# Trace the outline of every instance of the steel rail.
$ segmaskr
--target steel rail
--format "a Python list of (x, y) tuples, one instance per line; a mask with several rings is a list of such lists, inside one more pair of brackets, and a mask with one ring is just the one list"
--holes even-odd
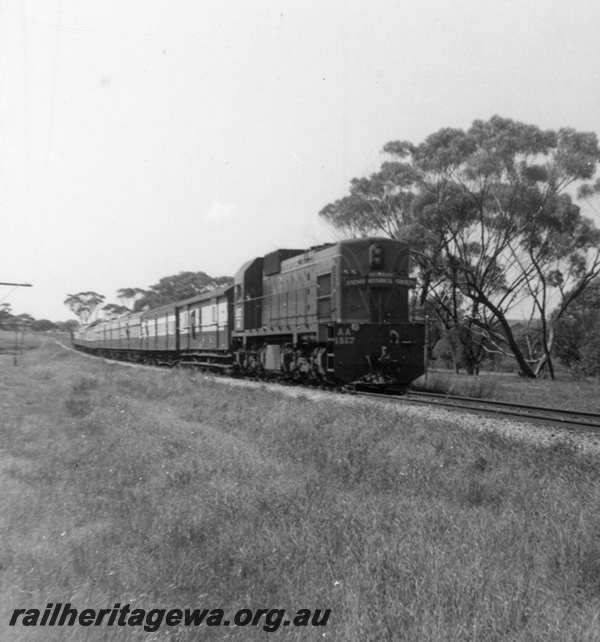
[[(410, 392), (402, 396), (359, 391), (358, 395), (379, 398), (383, 398), (422, 404), (426, 405), (453, 408), (457, 410), (479, 412), (503, 416), (516, 417), (522, 420), (532, 420), (549, 422), (563, 426), (576, 426), (600, 430), (600, 424), (573, 418), (579, 415), (597, 418), (600, 423), (600, 414), (588, 413), (581, 411), (572, 411), (553, 408), (534, 406), (529, 406), (522, 404), (492, 400), (481, 400), (469, 397), (456, 397), (434, 393), (418, 394)], [(535, 414), (523, 411), (530, 409), (537, 413), (541, 410), (548, 414)], [(516, 408), (521, 409), (516, 411), (509, 408)]]
[[(433, 406), (452, 408), (458, 410), (484, 413), (527, 420), (545, 421), (560, 425), (564, 427), (575, 426), (600, 430), (600, 423), (595, 423), (567, 418), (580, 416), (597, 418), (600, 422), (600, 414), (581, 411), (574, 411), (538, 406), (529, 406), (524, 404), (492, 400), (482, 400), (478, 398), (455, 396), (417, 391), (404, 394), (395, 394), (360, 391), (354, 391), (350, 393), (360, 396)], [(162, 367), (158, 365), (151, 365), (113, 359), (84, 352), (70, 347), (55, 339), (55, 343), (64, 348), (91, 358), (101, 359), (107, 362), (128, 366), (154, 369)], [(527, 413), (522, 410), (531, 410), (548, 413), (547, 415)], [(280, 385), (286, 385), (285, 382), (268, 381)], [(514, 411), (509, 408), (516, 408), (522, 411)], [(181, 363), (182, 366), (194, 364)], [(212, 368), (216, 364), (210, 364)]]
[(600, 420), (600, 413), (568, 409), (555, 408), (544, 406), (539, 406), (499, 400), (487, 399), (481, 399), (473, 397), (443, 394), (445, 393), (436, 393), (425, 391), (410, 391), (409, 394), (415, 396), (445, 399), (476, 403), (485, 403), (489, 405), (511, 407), (544, 412), (556, 413), (580, 417), (592, 417)]

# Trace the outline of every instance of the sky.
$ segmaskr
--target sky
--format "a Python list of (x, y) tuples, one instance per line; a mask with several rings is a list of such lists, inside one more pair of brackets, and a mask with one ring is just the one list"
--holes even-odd
[(350, 179), (375, 171), (384, 159), (380, 149), (391, 139), (419, 141), (443, 126), (468, 127), (473, 120), (497, 114), (548, 128), (568, 127), (600, 133), (600, 3), (590, 1), (386, 0), (297, 0), (0, 0), (0, 281), (32, 282), (33, 289), (0, 288), (0, 302), (10, 302), (14, 311), (59, 321), (72, 316), (62, 302), (67, 294), (94, 289), (113, 301), (119, 287), (146, 287), (164, 276), (186, 270), (202, 270), (212, 275), (231, 275), (248, 259), (281, 247), (303, 248), (340, 237), (318, 217), (319, 209), (347, 192)]

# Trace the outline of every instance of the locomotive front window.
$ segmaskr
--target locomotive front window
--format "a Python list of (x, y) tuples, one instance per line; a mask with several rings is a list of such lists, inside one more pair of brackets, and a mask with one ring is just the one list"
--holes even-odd
[(375, 323), (386, 323), (406, 321), (408, 317), (407, 288), (398, 286), (384, 287), (375, 287), (364, 285), (349, 285), (342, 288), (342, 315), (344, 319)]
[(344, 319), (366, 321), (369, 319), (368, 289), (365, 285), (355, 286), (344, 286), (342, 293), (342, 316)]
[(406, 288), (397, 287), (375, 288), (371, 288), (369, 301), (371, 322), (378, 323), (405, 321), (407, 320), (408, 309), (407, 292)]

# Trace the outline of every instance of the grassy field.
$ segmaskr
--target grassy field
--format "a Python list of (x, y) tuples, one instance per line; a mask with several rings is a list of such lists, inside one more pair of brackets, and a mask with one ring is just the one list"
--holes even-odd
[(24, 332), (20, 330), (16, 333), (8, 330), (0, 330), (0, 354), (14, 354), (16, 350), (18, 356), (25, 351), (39, 347), (43, 339), (37, 334), (28, 331)]
[(575, 380), (564, 373), (554, 380), (546, 379), (528, 380), (511, 373), (483, 373), (477, 376), (472, 376), (437, 370), (429, 373), (427, 378), (421, 377), (412, 385), (416, 389), (481, 398), (485, 398), (538, 405), (582, 410), (600, 413), (600, 382), (594, 378)]
[[(9, 355), (0, 356), (0, 471), (2, 487), (0, 518), (0, 588), (2, 600), (0, 640), (143, 640), (263, 639), (269, 636), (294, 640), (519, 640), (600, 640), (600, 470), (597, 459), (582, 457), (569, 447), (531, 448), (488, 435), (470, 433), (451, 423), (417, 418), (396, 407), (334, 401), (327, 405), (313, 402), (308, 394), (295, 399), (263, 388), (232, 387), (183, 372), (139, 370), (88, 359), (46, 343), (13, 366)], [(81, 607), (109, 608), (116, 602), (152, 607), (333, 609), (327, 627), (286, 628), (272, 634), (254, 627), (205, 628), (163, 627), (151, 634), (134, 627), (8, 628), (11, 609), (41, 607), (59, 600)]]

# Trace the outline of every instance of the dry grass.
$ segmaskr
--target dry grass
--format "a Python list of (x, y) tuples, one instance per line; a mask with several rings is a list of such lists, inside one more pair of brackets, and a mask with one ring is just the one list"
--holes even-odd
[(600, 413), (600, 382), (596, 379), (575, 380), (567, 378), (527, 380), (515, 374), (486, 373), (476, 376), (439, 371), (433, 371), (428, 374), (427, 378), (422, 377), (414, 382), (413, 388), (449, 394), (501, 400), (544, 406), (568, 408)]
[(471, 434), (454, 425), (406, 417), (401, 408), (333, 402), (325, 406), (306, 398), (292, 399), (262, 388), (236, 388), (178, 372), (138, 370), (93, 361), (47, 346), (27, 354), (24, 365), (0, 371), (0, 403), (5, 420), (0, 439), (3, 484), (0, 557), (3, 612), (0, 636), (2, 640), (163, 639), (255, 639), (266, 634), (250, 629), (159, 630), (153, 637), (136, 630), (94, 629), (6, 629), (11, 609), (62, 600), (103, 609), (119, 600), (145, 607), (166, 606), (333, 608), (328, 629), (286, 630), (285, 639), (388, 640), (594, 640), (600, 638), (600, 474), (597, 460), (583, 458), (567, 446), (543, 450), (519, 446), (491, 435)]

